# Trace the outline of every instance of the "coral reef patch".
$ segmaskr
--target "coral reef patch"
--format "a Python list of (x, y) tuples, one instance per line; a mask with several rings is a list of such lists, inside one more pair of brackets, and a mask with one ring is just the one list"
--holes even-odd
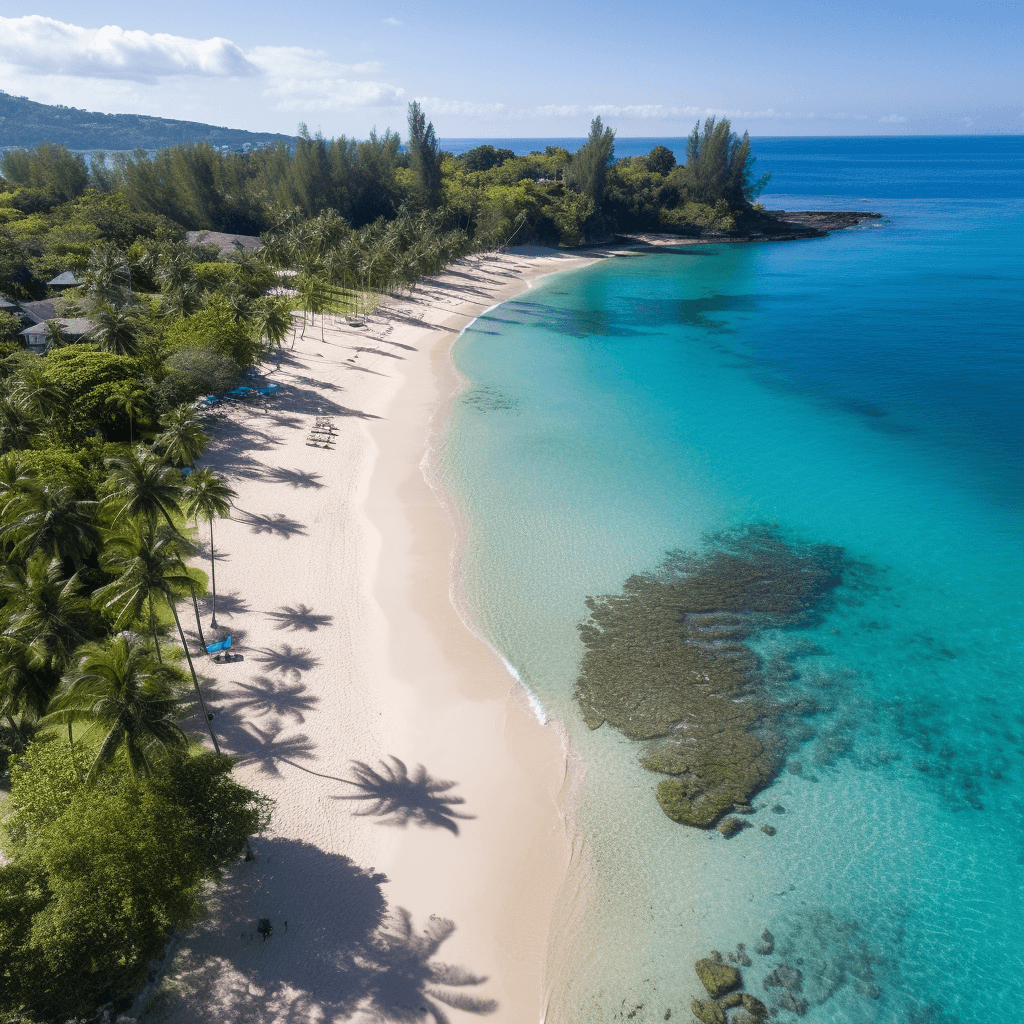
[(830, 608), (851, 564), (835, 546), (799, 544), (773, 526), (757, 525), (709, 536), (705, 553), (670, 552), (656, 570), (628, 578), (621, 594), (587, 599), (588, 619), (579, 627), (585, 650), (575, 695), (587, 725), (595, 729), (606, 722), (632, 739), (650, 743), (641, 765), (653, 772), (669, 776), (657, 786), (657, 799), (664, 812), (677, 823), (708, 829), (734, 808), (745, 807), (778, 773), (787, 755), (786, 725), (801, 714), (817, 710), (812, 704), (779, 702), (771, 690), (763, 661), (747, 642), (765, 629), (814, 626)]

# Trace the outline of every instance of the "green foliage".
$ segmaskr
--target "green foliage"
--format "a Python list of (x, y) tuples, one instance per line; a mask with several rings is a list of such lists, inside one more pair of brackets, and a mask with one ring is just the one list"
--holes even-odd
[(419, 202), (428, 209), (434, 209), (439, 205), (441, 196), (441, 156), (437, 139), (432, 123), (428, 122), (418, 102), (409, 103), (408, 115), (410, 165), (416, 177)]
[(581, 244), (584, 239), (583, 226), (595, 213), (595, 205), (590, 196), (567, 189), (552, 206), (552, 217), (560, 233), (562, 245), (573, 246)]
[(646, 158), (647, 167), (651, 172), (663, 175), (668, 175), (677, 163), (674, 153), (665, 146), (660, 145), (653, 148)]
[(581, 194), (590, 198), (596, 210), (600, 208), (603, 199), (608, 168), (614, 159), (614, 146), (615, 132), (609, 128), (605, 128), (599, 115), (592, 122), (587, 142), (573, 155), (565, 174), (566, 183)]
[(109, 435), (127, 438), (131, 428), (128, 414), (118, 400), (127, 388), (135, 392), (147, 393), (147, 389), (142, 379), (142, 367), (138, 360), (110, 352), (103, 352), (90, 345), (83, 344), (66, 347), (50, 353), (45, 360), (44, 380), (59, 391), (67, 400), (74, 417), (93, 424)]
[(25, 150), (8, 150), (0, 160), (0, 171), (5, 179), (23, 187), (38, 189), (55, 197), (61, 203), (82, 194), (89, 185), (89, 177), (84, 158), (79, 154), (72, 154), (64, 145), (54, 145), (44, 142), (33, 151)]
[(767, 185), (770, 175), (766, 175), (755, 182), (751, 177), (755, 160), (751, 154), (749, 136), (746, 132), (741, 139), (733, 133), (728, 118), (717, 122), (715, 117), (708, 117), (702, 131), (698, 122), (687, 140), (687, 163), (680, 171), (678, 179), (688, 199), (711, 206), (723, 199), (731, 208), (740, 209), (747, 207)]
[(515, 153), (508, 149), (498, 149), (486, 144), (475, 148), (461, 155), (459, 159), (468, 171), (488, 171), (493, 167), (499, 166), (508, 160), (515, 159)]
[(20, 318), (12, 314), (0, 311), (0, 345), (6, 345), (17, 344), (22, 326)]
[(183, 347), (171, 353), (164, 362), (165, 375), (157, 387), (156, 397), (160, 406), (165, 409), (193, 401), (203, 395), (221, 393), (235, 384), (240, 374), (240, 368), (233, 358), (215, 347), (199, 344)]
[(119, 758), (91, 787), (83, 782), (71, 748), (59, 741), (36, 741), (12, 767), (9, 864), (0, 869), (0, 1011), (59, 1023), (75, 1015), (92, 1016), (97, 1006), (121, 993), (163, 946), (172, 926), (188, 922), (198, 911), (202, 882), (237, 856), (247, 836), (269, 822), (269, 802), (230, 780), (231, 759), (210, 754), (173, 758), (147, 785), (133, 778)]
[(165, 341), (170, 349), (203, 349), (218, 352), (231, 358), (239, 369), (250, 365), (260, 346), (246, 325), (237, 321), (225, 297), (217, 293), (211, 296), (204, 309), (170, 323), (165, 332)]

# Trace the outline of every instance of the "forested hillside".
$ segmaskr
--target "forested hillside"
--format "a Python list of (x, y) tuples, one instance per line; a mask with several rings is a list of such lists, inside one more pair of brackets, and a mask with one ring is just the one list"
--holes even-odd
[(111, 150), (158, 149), (174, 145), (204, 142), (214, 146), (226, 145), (239, 148), (244, 144), (294, 143), (294, 139), (280, 134), (257, 133), (200, 123), (133, 114), (111, 114), (88, 111), (61, 105), (49, 105), (0, 92), (0, 148), (36, 146), (44, 142), (63, 145), (72, 150)]

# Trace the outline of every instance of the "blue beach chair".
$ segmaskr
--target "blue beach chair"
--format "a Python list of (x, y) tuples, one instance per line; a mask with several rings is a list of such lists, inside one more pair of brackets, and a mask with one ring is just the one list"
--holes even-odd
[(213, 656), (215, 661), (222, 661), (227, 657), (232, 645), (232, 638), (230, 633), (225, 639), (216, 643), (207, 645), (206, 650), (207, 654)]

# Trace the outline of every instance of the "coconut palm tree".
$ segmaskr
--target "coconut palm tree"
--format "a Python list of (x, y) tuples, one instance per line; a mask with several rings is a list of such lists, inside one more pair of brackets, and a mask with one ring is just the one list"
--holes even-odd
[[(12, 735), (16, 742), (23, 740), (26, 722), (38, 720), (46, 711), (55, 687), (51, 678), (32, 666), (35, 660), (32, 649), (15, 637), (0, 634), (0, 713), (7, 722)], [(13, 720), (16, 715), (20, 717), (21, 727)]]
[(94, 522), (96, 502), (78, 499), (70, 486), (48, 484), (24, 486), (4, 507), (0, 519), (0, 537), (13, 542), (13, 554), (24, 560), (41, 551), (79, 569), (85, 560), (99, 545), (99, 533)]
[[(194, 594), (195, 582), (189, 575), (181, 559), (181, 536), (142, 519), (128, 525), (125, 531), (109, 539), (101, 561), (103, 568), (116, 577), (112, 582), (96, 590), (93, 595), (94, 603), (113, 620), (114, 628), (119, 629), (140, 618), (143, 608), (147, 609), (158, 660), (162, 660), (158, 643), (154, 599), (162, 599), (170, 607), (188, 665), (195, 690), (205, 717), (206, 708), (175, 603), (184, 590)], [(218, 743), (206, 716), (207, 726), (216, 751), (220, 753)]]
[[(142, 517), (148, 522), (152, 534), (161, 515), (172, 533), (178, 537), (178, 558), (181, 563), (181, 546), (184, 540), (172, 516), (172, 512), (181, 515), (180, 501), (183, 490), (180, 474), (157, 456), (139, 446), (125, 455), (108, 459), (105, 464), (111, 472), (104, 486), (105, 494), (100, 509), (112, 518), (112, 525), (116, 527), (127, 519)], [(205, 644), (194, 581), (188, 576), (191, 596), (200, 640), (205, 648)], [(180, 569), (186, 573), (183, 562)]]
[(90, 312), (90, 318), (94, 325), (86, 336), (86, 340), (93, 342), (106, 351), (119, 355), (133, 356), (138, 348), (139, 318), (137, 311), (127, 306), (100, 305)]
[(173, 516), (180, 513), (179, 503), (182, 490), (180, 474), (171, 466), (143, 447), (137, 446), (125, 454), (105, 460), (108, 476), (103, 486), (104, 497), (101, 503), (101, 511), (109, 515), (114, 525), (135, 518), (144, 518), (154, 528), (161, 515), (172, 531), (178, 532)]
[(105, 402), (105, 406), (115, 411), (125, 413), (129, 419), (129, 425), (130, 443), (134, 443), (134, 423), (137, 418), (145, 414), (150, 409), (150, 397), (148, 391), (136, 382), (125, 381), (112, 388)]
[(179, 469), (193, 464), (205, 449), (210, 437), (202, 430), (196, 412), (188, 404), (182, 404), (167, 413), (161, 422), (164, 428), (155, 440), (154, 447), (166, 461)]
[(45, 351), (49, 351), (65, 347), (69, 342), (62, 325), (59, 319), (56, 318), (45, 321), (44, 325), (45, 333)]
[(213, 608), (211, 627), (217, 629), (216, 610), (215, 560), (213, 525), (213, 517), (226, 517), (230, 514), (231, 500), (237, 494), (221, 478), (217, 477), (208, 466), (191, 473), (185, 482), (183, 506), (187, 517), (198, 522), (200, 518), (208, 520), (210, 531), (211, 581)]
[(124, 749), (132, 776), (149, 775), (157, 758), (169, 750), (187, 748), (188, 739), (176, 722), (178, 711), (177, 701), (183, 687), (184, 674), (174, 666), (158, 662), (137, 634), (121, 633), (106, 641), (84, 645), (80, 650), (76, 664), (65, 676), (62, 689), (51, 703), (51, 709), (41, 722), (87, 723), (90, 731), (96, 730), (105, 734), (86, 781), (91, 783), (120, 748)]
[(4, 602), (2, 618), (4, 636), (22, 645), (32, 668), (43, 673), (50, 672), (55, 681), (64, 670), (77, 646), (94, 635), (89, 600), (84, 596), (77, 573), (69, 578), (64, 577), (62, 561), (59, 557), (50, 558), (42, 551), (38, 551), (24, 563), (11, 562), (0, 571), (0, 597)]
[(293, 321), (290, 305), (284, 300), (267, 296), (259, 299), (254, 303), (254, 325), (259, 337), (268, 347), (272, 346), (280, 348), (292, 327)]

